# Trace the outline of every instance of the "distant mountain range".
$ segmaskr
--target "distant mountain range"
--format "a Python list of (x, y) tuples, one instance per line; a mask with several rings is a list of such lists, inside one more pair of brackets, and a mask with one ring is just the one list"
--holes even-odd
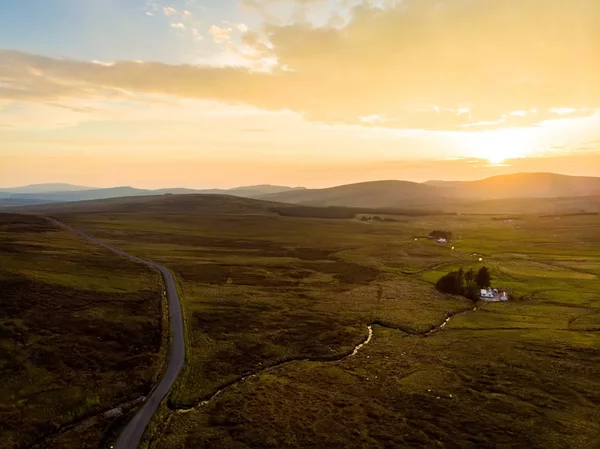
[(577, 177), (545, 173), (524, 173), (520, 174), (496, 176), (476, 181), (430, 181), (423, 183), (418, 183), (403, 181), (377, 181), (346, 185), (323, 189), (307, 189), (299, 191), (289, 191), (263, 195), (258, 197), (265, 200), (313, 206), (387, 207), (402, 207), (438, 203), (442, 200), (489, 200), (500, 199), (574, 197), (600, 195), (600, 178), (588, 177)]
[(246, 186), (229, 189), (214, 189), (200, 190), (177, 188), (151, 190), (128, 187), (119, 187), (98, 189), (62, 184), (42, 184), (9, 189), (0, 189), (0, 207), (22, 205), (41, 204), (47, 202), (65, 202), (126, 197), (189, 194), (222, 194), (268, 201), (311, 206), (327, 206), (383, 208), (431, 207), (448, 209), (469, 201), (482, 201), (516, 199), (532, 199), (600, 196), (600, 177), (581, 177), (544, 173), (524, 173), (520, 174), (496, 176), (476, 181), (430, 181), (423, 183), (393, 180), (365, 182), (320, 189), (266, 185)]
[(24, 194), (35, 193), (33, 194), (47, 193), (68, 192), (90, 190), (95, 188), (62, 183), (48, 183), (46, 184), (34, 184), (21, 187), (11, 188), (4, 188), (0, 189), (3, 194)]
[(12, 203), (12, 205), (52, 202), (66, 202), (126, 197), (149, 196), (171, 194), (226, 194), (243, 197), (253, 197), (302, 189), (304, 187), (292, 187), (268, 185), (244, 186), (231, 189), (212, 189), (200, 190), (180, 188), (171, 188), (154, 190), (133, 188), (128, 186), (108, 188), (93, 188), (63, 184), (38, 184), (15, 188), (0, 189), (0, 204)]

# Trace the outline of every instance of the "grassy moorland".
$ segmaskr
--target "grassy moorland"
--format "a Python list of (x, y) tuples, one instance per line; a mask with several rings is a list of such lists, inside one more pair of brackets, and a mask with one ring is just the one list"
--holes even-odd
[(161, 281), (158, 275), (146, 267), (120, 258), (111, 253), (51, 224), (44, 219), (32, 216), (0, 214), (0, 379), (0, 448), (46, 447), (59, 448), (98, 447), (115, 422), (114, 412), (103, 419), (94, 416), (148, 393), (161, 369)]
[[(600, 282), (600, 225), (596, 216), (516, 217), (426, 215), (422, 216), (396, 215), (393, 222), (366, 223), (355, 219), (302, 218), (274, 213), (271, 204), (237, 198), (186, 196), (90, 203), (54, 212), (57, 217), (123, 249), (166, 265), (177, 277), (182, 295), (189, 347), (186, 370), (149, 433), (147, 445), (157, 448), (432, 447), (483, 447), (588, 448), (600, 446)], [(479, 257), (491, 269), (495, 285), (511, 289), (517, 299), (508, 303), (482, 304), (440, 294), (432, 286), (440, 276), (461, 266), (479, 268)], [(452, 230), (455, 240), (444, 246), (421, 237), (435, 229)], [(343, 359), (365, 337), (370, 324), (374, 336), (356, 356)], [(452, 317), (441, 330), (429, 332), (448, 317)], [(222, 393), (203, 404), (220, 389)]]

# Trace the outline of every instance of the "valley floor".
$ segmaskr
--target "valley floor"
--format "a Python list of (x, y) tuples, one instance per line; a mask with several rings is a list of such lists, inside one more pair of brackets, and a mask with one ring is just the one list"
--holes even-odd
[[(600, 222), (589, 216), (554, 218), (527, 216), (510, 223), (487, 216), (395, 217), (396, 222), (379, 222), (366, 226), (360, 221), (282, 217), (254, 204), (230, 204), (222, 198), (151, 200), (139, 207), (121, 205), (88, 211), (56, 214), (60, 219), (126, 251), (168, 266), (176, 276), (183, 303), (187, 335), (187, 365), (168, 401), (151, 425), (144, 446), (157, 448), (436, 447), (474, 447), (591, 448), (600, 445), (600, 286)], [(439, 294), (432, 285), (444, 274), (459, 267), (476, 267), (488, 265), (496, 284), (511, 289), (516, 299), (505, 303), (474, 304), (468, 299)], [(450, 246), (418, 238), (435, 229), (451, 230), (455, 236)], [(367, 325), (372, 327), (372, 339), (354, 357), (342, 358), (367, 337)], [(221, 388), (223, 392), (203, 405)]]

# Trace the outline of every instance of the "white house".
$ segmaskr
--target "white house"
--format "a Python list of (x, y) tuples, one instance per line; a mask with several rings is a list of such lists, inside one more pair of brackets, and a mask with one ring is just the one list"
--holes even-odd
[(484, 299), (493, 299), (496, 297), (491, 289), (481, 289), (480, 292), (480, 297)]
[(508, 294), (504, 291), (500, 292), (498, 289), (494, 288), (494, 289), (489, 288), (487, 289), (480, 289), (480, 299), (487, 301), (508, 301)]

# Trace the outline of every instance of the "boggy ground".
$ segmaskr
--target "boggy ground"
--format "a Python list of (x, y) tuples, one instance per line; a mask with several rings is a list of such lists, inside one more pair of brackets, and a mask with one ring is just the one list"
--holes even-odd
[[(374, 447), (489, 447), (589, 448), (599, 446), (600, 420), (596, 405), (600, 398), (600, 286), (600, 223), (592, 216), (552, 218), (529, 216), (510, 221), (489, 216), (394, 217), (396, 222), (366, 224), (359, 221), (280, 217), (261, 204), (234, 199), (187, 196), (144, 200), (144, 207), (95, 207), (82, 213), (56, 214), (59, 218), (129, 252), (162, 263), (174, 271), (182, 296), (189, 345), (187, 366), (170, 399), (148, 433), (146, 443), (155, 448)], [(460, 266), (477, 268), (479, 257), (491, 268), (495, 283), (512, 289), (517, 300), (500, 304), (473, 304), (467, 299), (440, 295), (432, 285), (444, 273)], [(446, 246), (419, 237), (437, 228), (454, 232), (455, 240)], [(373, 324), (374, 338), (354, 357), (336, 362), (364, 339), (368, 324)], [(174, 411), (197, 406), (221, 388), (249, 373), (257, 374), (228, 388), (204, 406), (184, 413)], [(454, 315), (443, 329), (433, 333), (427, 331)], [(269, 371), (270, 366), (302, 358), (311, 361), (291, 361)]]
[(42, 447), (99, 447), (113, 420), (99, 420), (86, 429), (81, 428), (62, 434), (59, 430), (125, 402), (148, 393), (161, 369), (161, 281), (158, 275), (144, 266), (122, 259), (103, 249), (90, 244), (38, 217), (0, 214), (0, 448), (25, 448), (37, 443)]

